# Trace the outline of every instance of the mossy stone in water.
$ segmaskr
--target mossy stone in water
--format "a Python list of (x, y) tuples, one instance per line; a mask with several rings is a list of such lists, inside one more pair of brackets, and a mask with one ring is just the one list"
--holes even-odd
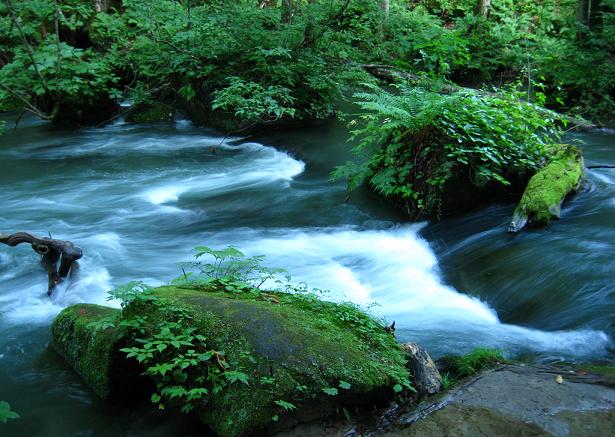
[(121, 335), (116, 328), (112, 327), (101, 329), (96, 325), (102, 322), (114, 322), (119, 319), (120, 311), (112, 308), (90, 304), (78, 304), (64, 309), (55, 319), (52, 325), (52, 345), (81, 376), (95, 393), (103, 398), (107, 398), (114, 389), (112, 379), (113, 369), (118, 363), (118, 344), (121, 340)]
[[(312, 295), (280, 293), (223, 292), (213, 289), (162, 287), (152, 293), (158, 300), (137, 300), (123, 310), (123, 319), (138, 316), (146, 320), (148, 331), (155, 331), (168, 315), (161, 308), (161, 300), (180, 306), (190, 314), (189, 325), (205, 338), (207, 348), (222, 353), (231, 370), (237, 370), (247, 375), (247, 384), (237, 382), (225, 386), (221, 392), (210, 391), (207, 401), (196, 405), (195, 412), (218, 435), (231, 437), (254, 434), (267, 429), (274, 431), (304, 421), (325, 417), (347, 405), (375, 404), (394, 395), (393, 386), (409, 379), (405, 356), (394, 336), (384, 330), (384, 326), (352, 305), (324, 302)], [(53, 323), (54, 346), (101, 396), (112, 395), (116, 386), (108, 375), (123, 363), (136, 361), (116, 352), (124, 346), (120, 334), (112, 328), (94, 333), (90, 323), (118, 315), (119, 311), (93, 305), (77, 305), (64, 310)]]
[(531, 178), (515, 211), (509, 227), (509, 232), (517, 232), (527, 224), (537, 227), (548, 225), (552, 219), (560, 217), (562, 202), (569, 193), (577, 191), (583, 181), (584, 173), (584, 161), (580, 150), (572, 145), (562, 144), (551, 147), (546, 153), (550, 158), (548, 164)]
[[(408, 380), (404, 354), (395, 338), (377, 322), (351, 305), (324, 302), (314, 297), (281, 293), (270, 294), (235, 293), (167, 287), (157, 289), (156, 295), (176, 302), (190, 309), (199, 332), (207, 338), (208, 347), (222, 351), (230, 364), (248, 375), (249, 385), (236, 383), (210, 398), (208, 404), (196, 409), (197, 413), (206, 424), (220, 435), (230, 436), (244, 435), (272, 425), (272, 417), (281, 416), (279, 426), (289, 426), (300, 421), (326, 416), (347, 404), (375, 403), (393, 394), (392, 387), (401, 380)], [(126, 308), (126, 314), (146, 314), (149, 320), (156, 320), (157, 307), (146, 301)], [(287, 414), (275, 401), (291, 402), (298, 410)], [(324, 388), (335, 388), (338, 394), (333, 396), (323, 392)]]

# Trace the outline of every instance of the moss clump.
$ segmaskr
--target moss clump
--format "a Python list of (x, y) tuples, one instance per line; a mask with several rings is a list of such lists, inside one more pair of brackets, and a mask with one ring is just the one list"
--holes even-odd
[(64, 309), (55, 319), (52, 325), (52, 345), (84, 379), (91, 388), (102, 398), (108, 397), (113, 389), (112, 385), (111, 376), (117, 355), (116, 351), (121, 337), (119, 331), (112, 325), (119, 319), (120, 311), (116, 309), (90, 304), (78, 304)]
[(140, 103), (130, 110), (126, 117), (126, 121), (133, 123), (153, 123), (167, 121), (172, 121), (174, 117), (174, 108), (166, 104), (158, 102), (152, 103)]
[(584, 175), (584, 161), (580, 150), (574, 146), (564, 144), (551, 147), (546, 153), (551, 157), (548, 164), (531, 178), (526, 188), (521, 200), (514, 213), (508, 231), (517, 232), (527, 224), (538, 227), (548, 225), (552, 219), (560, 217), (562, 202), (568, 194), (577, 190), (582, 182)]
[(467, 354), (459, 356), (453, 356), (453, 355), (442, 357), (438, 362), (443, 371), (457, 379), (471, 376), (481, 371), (496, 367), (497, 365), (508, 362), (499, 350), (486, 348), (477, 348)]
[(611, 378), (615, 378), (615, 365), (586, 364), (588, 365), (581, 365), (577, 366), (579, 370), (586, 371), (584, 372), (600, 375)]

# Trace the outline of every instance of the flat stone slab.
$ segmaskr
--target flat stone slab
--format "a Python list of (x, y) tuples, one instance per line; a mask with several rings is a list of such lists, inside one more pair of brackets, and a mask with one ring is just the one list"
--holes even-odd
[(491, 436), (495, 435), (516, 436), (602, 436), (615, 435), (615, 389), (604, 384), (609, 382), (596, 378), (568, 373), (564, 370), (531, 366), (505, 366), (481, 375), (452, 390), (439, 399), (420, 406), (418, 410), (400, 417), (395, 422), (402, 428), (385, 434), (400, 436)]

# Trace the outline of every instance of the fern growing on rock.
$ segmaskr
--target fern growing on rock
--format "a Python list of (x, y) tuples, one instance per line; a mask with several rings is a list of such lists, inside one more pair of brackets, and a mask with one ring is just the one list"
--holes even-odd
[(348, 162), (333, 172), (332, 179), (347, 178), (349, 190), (353, 190), (366, 181), (374, 190), (400, 206), (413, 218), (442, 216), (466, 207), (473, 202), (461, 198), (465, 196), (475, 197), (476, 189), (493, 193), (525, 180), (544, 163), (544, 147), (559, 138), (555, 119), (547, 116), (539, 107), (520, 101), (513, 92), (483, 95), (465, 90), (445, 95), (436, 90), (400, 84), (395, 93), (366, 84), (367, 92), (354, 94), (362, 113), (350, 124), (356, 128), (352, 132), (352, 139), (358, 141), (353, 149), (360, 162)]

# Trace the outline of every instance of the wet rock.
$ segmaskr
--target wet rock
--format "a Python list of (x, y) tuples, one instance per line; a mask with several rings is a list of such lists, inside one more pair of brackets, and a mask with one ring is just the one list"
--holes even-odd
[(123, 359), (123, 354), (118, 351), (122, 346), (122, 336), (118, 329), (114, 326), (120, 315), (120, 310), (92, 304), (78, 304), (65, 309), (57, 316), (52, 325), (52, 346), (73, 368), (85, 381), (90, 388), (101, 398), (106, 398), (124, 394), (129, 386), (135, 388), (140, 371), (130, 362)]
[[(405, 356), (394, 337), (386, 332), (381, 324), (352, 306), (321, 301), (309, 296), (275, 293), (275, 301), (254, 293), (228, 293), (215, 290), (163, 287), (153, 291), (155, 298), (183, 307), (192, 328), (206, 339), (207, 348), (221, 353), (230, 369), (239, 369), (246, 377), (247, 383), (227, 384), (221, 392), (210, 391), (206, 401), (195, 405), (195, 411), (202, 421), (219, 435), (233, 437), (265, 432), (281, 432), (299, 423), (322, 419), (348, 406), (372, 405), (394, 397), (393, 386), (409, 378)], [(99, 331), (94, 326), (119, 315), (119, 311), (103, 307), (77, 305), (64, 310), (54, 322), (53, 334), (55, 347), (101, 396), (107, 396), (115, 386), (109, 382), (112, 369), (127, 361), (125, 354), (115, 354), (122, 343), (121, 335), (113, 327)], [(153, 332), (166, 317), (158, 300), (138, 300), (123, 309), (123, 318), (137, 316), (147, 321), (146, 332)], [(279, 401), (292, 404), (292, 408), (281, 407)], [(209, 375), (204, 366), (202, 375)]]
[(415, 343), (406, 343), (401, 346), (406, 354), (408, 367), (411, 372), (414, 385), (421, 395), (432, 395), (440, 391), (442, 384), (442, 378), (434, 362), (426, 351), (419, 345)]
[(417, 409), (401, 416), (396, 422), (397, 429), (390, 429), (390, 436), (490, 436), (495, 435), (518, 436), (596, 436), (611, 435), (615, 425), (615, 389), (606, 386), (584, 382), (597, 380), (586, 375), (568, 374), (561, 384), (557, 382), (555, 376), (562, 372), (562, 368), (508, 365), (480, 375), (467, 381), (438, 399), (421, 404)]
[(561, 206), (565, 198), (571, 193), (577, 192), (583, 182), (584, 172), (584, 161), (580, 150), (571, 145), (564, 144), (555, 146), (548, 152), (551, 157), (550, 162), (530, 179), (519, 204), (515, 210), (508, 228), (508, 232), (517, 232), (527, 225), (535, 227), (540, 227), (548, 225), (552, 219), (559, 219), (561, 212)]

